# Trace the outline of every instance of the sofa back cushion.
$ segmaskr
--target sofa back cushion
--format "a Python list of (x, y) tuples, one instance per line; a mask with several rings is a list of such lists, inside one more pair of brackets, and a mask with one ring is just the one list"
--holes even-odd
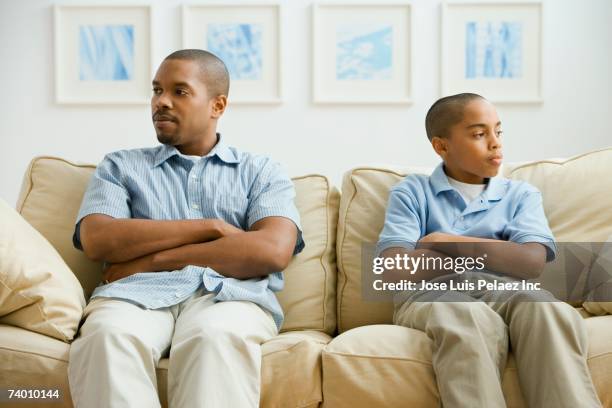
[(505, 171), (506, 177), (529, 182), (542, 192), (545, 212), (556, 240), (560, 242), (606, 242), (612, 235), (612, 185), (609, 181), (612, 170), (612, 147), (584, 154), (567, 159), (544, 160), (516, 165), (507, 165)]
[(343, 178), (339, 218), (337, 245), (338, 267), (338, 331), (341, 333), (352, 328), (370, 324), (383, 324), (392, 322), (393, 306), (392, 302), (376, 301), (367, 301), (363, 300), (361, 275), (362, 261), (362, 244), (367, 243), (375, 244), (383, 227), (386, 207), (390, 188), (409, 174), (419, 173), (430, 174), (432, 169), (424, 168), (408, 168), (400, 169), (361, 167), (348, 171)]
[(73, 338), (77, 330), (85, 303), (83, 291), (78, 281), (57, 252), (49, 242), (4, 201), (0, 201), (0, 323), (19, 327), (67, 342)]
[[(332, 333), (336, 326), (336, 268), (335, 245), (339, 193), (324, 176), (312, 175), (293, 179), (297, 193), (296, 204), (300, 213), (306, 247), (292, 262), (285, 272), (285, 289), (277, 294), (285, 313), (283, 331), (294, 329), (311, 329)], [(77, 213), (90, 178), (95, 169), (95, 165), (83, 165), (52, 157), (39, 157), (32, 160), (25, 175), (17, 207), (22, 216), (54, 246), (81, 283), (88, 298), (101, 279), (102, 265), (87, 259), (83, 253), (72, 246), (72, 237)]]

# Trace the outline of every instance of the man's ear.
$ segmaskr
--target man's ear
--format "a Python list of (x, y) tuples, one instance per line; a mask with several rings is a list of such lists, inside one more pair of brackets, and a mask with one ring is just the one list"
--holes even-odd
[(212, 108), (211, 117), (214, 119), (218, 119), (221, 117), (225, 110), (227, 105), (227, 96), (225, 95), (219, 95), (214, 98), (213, 98), (211, 102), (212, 104)]
[(432, 145), (436, 153), (443, 158), (447, 157), (446, 156), (447, 150), (448, 148), (447, 143), (447, 139), (442, 137), (434, 136), (431, 140)]

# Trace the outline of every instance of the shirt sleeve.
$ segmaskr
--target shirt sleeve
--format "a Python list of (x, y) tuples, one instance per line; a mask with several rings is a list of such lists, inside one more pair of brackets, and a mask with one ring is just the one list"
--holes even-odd
[(128, 191), (123, 182), (123, 178), (121, 175), (121, 167), (116, 158), (111, 155), (107, 155), (96, 169), (90, 181), (87, 189), (84, 195), (76, 221), (75, 230), (73, 236), (73, 243), (76, 248), (82, 250), (82, 246), (80, 238), (80, 224), (83, 218), (94, 213), (107, 215), (116, 218), (131, 218), (130, 197)]
[(421, 225), (422, 221), (420, 218), (417, 204), (415, 199), (409, 192), (402, 189), (393, 188), (390, 193), (385, 217), (385, 221), (383, 229), (380, 234), (376, 249), (376, 257), (385, 250), (392, 247), (400, 247), (409, 250), (413, 250), (421, 236)]
[(292, 182), (282, 169), (278, 163), (267, 161), (258, 175), (252, 187), (247, 212), (247, 219), (248, 229), (250, 229), (254, 223), (264, 218), (274, 216), (288, 218), (296, 225), (298, 234), (293, 255), (297, 254), (302, 251), (305, 246), (302, 233), (299, 214), (294, 202), (295, 195), (295, 189)]
[(532, 186), (523, 196), (512, 219), (505, 228), (504, 235), (507, 240), (518, 243), (536, 242), (545, 245), (547, 252), (547, 262), (554, 260), (556, 255), (557, 250), (552, 232), (549, 227), (547, 219), (544, 212), (541, 193)]

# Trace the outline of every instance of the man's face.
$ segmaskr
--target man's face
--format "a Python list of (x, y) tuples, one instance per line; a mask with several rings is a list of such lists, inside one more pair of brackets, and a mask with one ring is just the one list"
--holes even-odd
[(163, 62), (159, 68), (153, 80), (153, 93), (151, 101), (153, 123), (160, 143), (176, 146), (186, 145), (196, 143), (207, 135), (209, 127), (217, 125), (210, 119), (215, 119), (213, 112), (214, 99), (210, 99), (203, 78), (203, 73), (195, 61), (171, 59)]
[(462, 121), (452, 127), (448, 138), (437, 138), (439, 143), (443, 144), (437, 152), (441, 155), (445, 163), (445, 168), (447, 175), (459, 181), (475, 184), (484, 184), (484, 179), (496, 176), (503, 160), (501, 137), (502, 133), (500, 120), (493, 105), (485, 100), (477, 99), (470, 102), (465, 106)]

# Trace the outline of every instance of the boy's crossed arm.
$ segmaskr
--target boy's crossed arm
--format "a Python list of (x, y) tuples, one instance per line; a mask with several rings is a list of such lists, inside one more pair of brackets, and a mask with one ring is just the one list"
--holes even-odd
[(484, 262), (485, 268), (491, 271), (505, 274), (520, 279), (531, 279), (536, 278), (541, 274), (546, 262), (546, 249), (544, 245), (536, 242), (518, 243), (509, 241), (474, 237), (435, 232), (427, 235), (418, 241), (417, 248), (421, 248), (433, 250), (455, 257), (470, 257), (474, 258), (486, 256)]
[[(413, 251), (399, 247), (392, 247), (383, 251), (380, 256), (384, 258), (392, 258), (405, 255), (412, 257), (444, 258), (449, 257), (466, 257), (477, 258), (487, 254), (484, 261), (485, 269), (521, 279), (531, 279), (539, 276), (546, 262), (546, 248), (542, 244), (535, 242), (523, 243), (521, 244), (509, 241), (472, 237), (435, 232), (427, 235), (418, 241), (417, 246)], [(448, 274), (448, 270), (444, 269), (439, 270), (433, 269), (420, 268), (412, 274), (397, 269), (385, 271), (385, 281), (392, 282), (403, 280), (415, 281), (430, 280), (442, 275)], [(436, 265), (436, 261), (430, 264)]]

